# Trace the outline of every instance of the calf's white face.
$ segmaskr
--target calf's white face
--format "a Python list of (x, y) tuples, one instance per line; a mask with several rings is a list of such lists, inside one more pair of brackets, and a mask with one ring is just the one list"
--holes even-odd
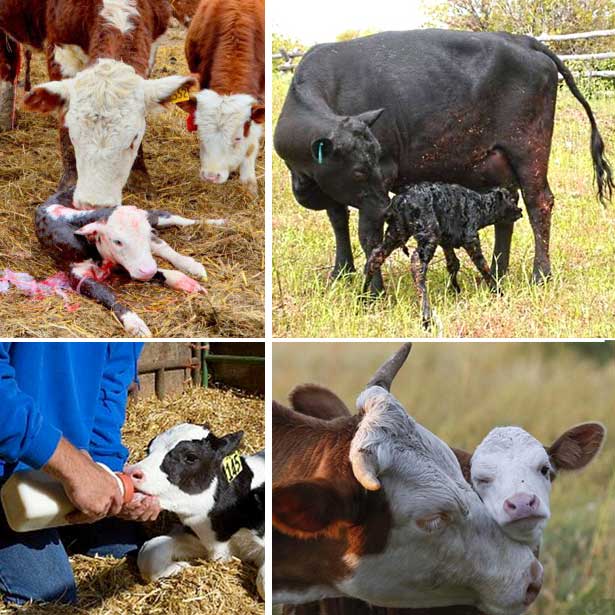
[(471, 478), (473, 486), (483, 501), (490, 515), (512, 539), (533, 546), (539, 545), (545, 525), (550, 516), (550, 502), (551, 484), (559, 470), (573, 470), (582, 468), (590, 462), (599, 451), (605, 436), (604, 427), (597, 423), (587, 423), (572, 428), (560, 436), (552, 446), (547, 448), (523, 429), (516, 427), (494, 428), (475, 450), (471, 462)]
[(157, 264), (152, 255), (150, 242), (152, 231), (146, 212), (133, 206), (121, 206), (116, 208), (106, 221), (97, 221), (86, 225), (74, 233), (85, 236), (90, 241), (95, 243), (97, 249), (104, 261), (120, 265), (127, 270), (131, 278), (142, 281), (150, 280), (157, 271)]
[(173, 76), (160, 79), (142, 79), (131, 66), (112, 59), (100, 59), (92, 66), (81, 71), (73, 78), (49, 82), (36, 87), (23, 101), (27, 109), (40, 112), (61, 111), (74, 148), (78, 177), (74, 195), (74, 205), (77, 209), (121, 205), (122, 190), (127, 180), (145, 131), (145, 117), (146, 113), (162, 106), (179, 88), (194, 85), (194, 79), (190, 77)]
[[(236, 170), (251, 157), (255, 160), (262, 135), (262, 127), (265, 117), (264, 106), (260, 104), (251, 95), (239, 94), (222, 96), (212, 90), (205, 89), (196, 94), (195, 100), (180, 106), (185, 110), (194, 113), (200, 144), (200, 175), (203, 180), (221, 184), (226, 182), (231, 172)], [(242, 172), (242, 181), (256, 181), (255, 177), (250, 177)]]
[(244, 432), (238, 432), (218, 438), (206, 428), (198, 425), (184, 423), (176, 426), (159, 435), (150, 443), (147, 457), (138, 463), (124, 469), (130, 475), (137, 490), (146, 494), (158, 497), (160, 505), (163, 509), (174, 512), (183, 517), (205, 516), (214, 504), (213, 498), (217, 484), (217, 474), (223, 459), (238, 448)]

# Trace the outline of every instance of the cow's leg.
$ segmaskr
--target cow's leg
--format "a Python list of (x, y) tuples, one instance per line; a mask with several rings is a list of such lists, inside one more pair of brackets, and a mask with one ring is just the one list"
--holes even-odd
[(4, 32), (0, 30), (0, 132), (11, 130), (16, 127), (16, 86), (19, 73), (21, 53), (20, 45), (12, 39)]
[(522, 189), (530, 223), (534, 234), (535, 252), (533, 271), (533, 281), (538, 284), (551, 277), (550, 255), (549, 250), (552, 209), (554, 205), (554, 198), (545, 177), (544, 184), (537, 186), (533, 185), (523, 186)]
[(148, 198), (154, 198), (156, 195), (156, 190), (152, 182), (145, 164), (143, 149), (143, 144), (141, 143), (138, 150), (137, 155), (132, 167), (126, 186), (127, 190), (134, 193), (142, 193)]
[(426, 287), (426, 277), (429, 263), (432, 259), (435, 253), (437, 246), (436, 242), (419, 243), (411, 257), (411, 270), (420, 300), (422, 313), (422, 323), (424, 329), (429, 329), (431, 325), (431, 312), (428, 295)]
[(193, 258), (185, 255), (180, 254), (176, 251), (164, 241), (158, 237), (152, 237), (151, 244), (152, 254), (161, 257), (173, 265), (181, 271), (189, 275), (204, 280), (208, 277), (204, 266)]
[(445, 256), (447, 269), (450, 278), (451, 284), (456, 293), (460, 293), (461, 291), (457, 278), (458, 273), (460, 268), (460, 263), (457, 257), (453, 248), (449, 247), (442, 246), (443, 251)]
[(141, 574), (147, 581), (154, 581), (177, 574), (190, 565), (186, 560), (208, 557), (207, 550), (197, 537), (184, 531), (178, 531), (168, 535), (158, 536), (145, 542), (138, 553), (137, 563)]
[(25, 59), (24, 68), (24, 92), (31, 92), (31, 68), (32, 50), (29, 48), (25, 48), (24, 55), (24, 61)]
[(497, 223), (495, 226), (495, 240), (491, 268), (491, 272), (494, 277), (499, 278), (503, 277), (508, 271), (511, 246), (514, 224), (510, 223)]
[(225, 219), (206, 219), (198, 220), (190, 219), (162, 210), (148, 210), (148, 221), (153, 228), (159, 229), (173, 226), (182, 227), (195, 225), (199, 223), (214, 226), (226, 226), (228, 221)]
[[(366, 208), (359, 211), (359, 239), (367, 260), (368, 260), (372, 252), (382, 241), (384, 221), (384, 212), (380, 209), (375, 210)], [(375, 295), (382, 293), (384, 289), (381, 270), (377, 270), (374, 274), (370, 284), (370, 292)]]
[(383, 242), (373, 250), (366, 264), (365, 271), (365, 278), (363, 292), (366, 293), (370, 290), (371, 281), (375, 272), (380, 271), (385, 261), (395, 249), (403, 246), (404, 244), (395, 239), (391, 238), (387, 233)]
[(164, 269), (159, 268), (153, 279), (155, 281), (161, 282), (174, 289), (190, 293), (205, 293), (207, 292), (199, 283), (180, 271)]
[(256, 196), (258, 193), (257, 181), (255, 169), (258, 152), (258, 148), (256, 144), (252, 144), (248, 149), (246, 156), (240, 164), (240, 182), (246, 185), (250, 193)]
[(498, 288), (496, 280), (492, 274), (491, 271), (483, 254), (480, 243), (479, 238), (475, 236), (475, 238), (466, 242), (463, 247), (466, 251), (481, 274), (483, 278), (488, 285), (491, 291), (495, 292)]
[(331, 276), (334, 279), (344, 273), (350, 273), (355, 271), (349, 231), (349, 218), (348, 207), (336, 201), (324, 193), (315, 181), (310, 178), (291, 172), (293, 194), (298, 203), (309, 209), (318, 211), (326, 210), (335, 235), (336, 247), (335, 264)]
[(71, 287), (82, 295), (92, 299), (101, 304), (113, 312), (128, 333), (135, 337), (151, 337), (151, 332), (142, 320), (133, 312), (123, 305), (117, 302), (117, 298), (110, 288), (92, 278), (87, 276), (88, 272), (97, 268), (90, 260), (85, 262), (73, 265), (70, 274)]

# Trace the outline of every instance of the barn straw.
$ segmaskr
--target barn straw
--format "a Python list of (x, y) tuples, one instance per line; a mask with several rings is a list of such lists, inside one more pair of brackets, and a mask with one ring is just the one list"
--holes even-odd
[[(91, 615), (192, 615), (196, 613), (207, 615), (234, 613), (245, 615), (264, 615), (264, 604), (258, 597), (254, 583), (256, 571), (253, 567), (235, 560), (229, 563), (200, 561), (177, 576), (148, 584), (140, 579), (134, 562), (109, 558), (94, 558), (83, 556), (72, 556), (71, 560), (77, 582), (79, 601), (78, 606), (30, 605), (21, 608), (4, 606), (0, 600), (0, 615), (13, 615), (22, 612), (32, 615), (73, 615), (77, 613)], [(256, 452), (264, 447), (264, 400), (244, 396), (236, 392), (212, 389), (192, 388), (180, 395), (168, 397), (161, 401), (153, 397), (129, 404), (124, 432), (124, 442), (131, 452), (131, 462), (142, 457), (150, 440), (160, 432), (180, 422), (209, 423), (216, 436), (244, 429), (242, 452)], [(174, 521), (169, 514), (147, 527), (149, 535), (157, 535), (170, 528)]]
[[(206, 286), (209, 295), (192, 296), (153, 284), (116, 281), (112, 284), (119, 300), (139, 314), (157, 337), (257, 337), (263, 335), (264, 287), (264, 162), (262, 152), (257, 163), (259, 196), (256, 200), (246, 192), (235, 177), (222, 186), (203, 183), (198, 177), (199, 160), (197, 135), (185, 130), (185, 113), (176, 108), (150, 116), (144, 142), (146, 161), (158, 196), (149, 202), (142, 194), (125, 193), (124, 204), (168, 210), (191, 218), (226, 218), (230, 222), (227, 228), (200, 226), (161, 231), (161, 236), (179, 252), (193, 256), (205, 266), (209, 276)], [(54, 118), (20, 111), (18, 130), (0, 134), (0, 268), (28, 272), (39, 280), (56, 272), (55, 264), (39, 245), (34, 233), (33, 218), (35, 208), (55, 191), (61, 168)], [(56, 337), (97, 337), (122, 336), (125, 332), (108, 310), (83, 297), (70, 297), (81, 307), (72, 313), (65, 310), (58, 296), (35, 302), (12, 289), (8, 294), (0, 294), (0, 332), (1, 336)], [(184, 29), (171, 29), (159, 51), (154, 77), (188, 73), (183, 52)], [(34, 85), (47, 80), (43, 56), (35, 53), (32, 64)]]

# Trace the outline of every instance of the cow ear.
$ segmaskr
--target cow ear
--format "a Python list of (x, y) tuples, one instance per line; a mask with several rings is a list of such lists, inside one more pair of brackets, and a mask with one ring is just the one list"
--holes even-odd
[(265, 106), (261, 104), (253, 104), (251, 108), (251, 114), (250, 118), (254, 123), (261, 124), (265, 123)]
[(74, 231), (74, 234), (84, 236), (90, 241), (94, 240), (105, 224), (97, 221), (88, 224)]
[(53, 81), (36, 86), (24, 99), (24, 104), (25, 108), (31, 111), (42, 113), (47, 113), (61, 109), (68, 103), (70, 95), (70, 85), (73, 80), (69, 79), (65, 80)]
[(297, 387), (293, 390), (290, 395), (291, 404), (294, 410), (305, 415), (326, 420), (330, 420), (341, 417), (350, 416), (350, 411), (341, 399), (328, 389), (314, 384), (308, 384)]
[(190, 76), (180, 76), (176, 75), (157, 79), (143, 79), (146, 109), (150, 111), (163, 106), (167, 103), (173, 103), (177, 104), (183, 100), (189, 100), (189, 93), (196, 85), (196, 80)]
[(578, 425), (564, 432), (547, 450), (553, 465), (559, 470), (578, 470), (588, 465), (599, 452), (604, 441), (607, 429), (601, 423), (591, 422)]
[(452, 448), (451, 449), (458, 461), (463, 475), (465, 480), (471, 485), (471, 466), (472, 454), (468, 453), (468, 452), (461, 449)]
[(197, 107), (197, 99), (193, 96), (188, 99), (189, 100), (177, 101), (176, 106), (185, 112), (189, 114), (195, 112)]
[(355, 118), (365, 123), (366, 125), (371, 127), (377, 120), (380, 116), (384, 110), (384, 108), (368, 111), (355, 116)]
[(313, 159), (320, 164), (323, 164), (325, 160), (329, 158), (333, 151), (333, 143), (331, 139), (325, 138), (321, 138), (313, 141), (311, 145), (311, 150)]
[(272, 521), (275, 528), (286, 534), (300, 538), (310, 538), (320, 533), (326, 532), (335, 523), (344, 520), (344, 512), (347, 508), (343, 493), (330, 481), (326, 479), (315, 479), (307, 481), (301, 481), (282, 486), (274, 486), (272, 493)]
[(221, 454), (225, 456), (230, 454), (236, 450), (239, 446), (243, 437), (244, 433), (243, 431), (238, 431), (224, 436), (218, 439), (218, 450)]

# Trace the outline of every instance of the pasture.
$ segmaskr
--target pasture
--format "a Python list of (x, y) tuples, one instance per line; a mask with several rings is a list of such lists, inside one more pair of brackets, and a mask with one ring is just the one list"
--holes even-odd
[[(208, 184), (199, 179), (199, 150), (197, 134), (187, 132), (184, 112), (171, 105), (164, 113), (149, 116), (143, 143), (146, 161), (157, 196), (148, 200), (143, 193), (124, 192), (124, 204), (150, 209), (165, 209), (189, 218), (223, 218), (228, 221), (225, 227), (198, 226), (161, 232), (161, 236), (175, 249), (200, 261), (208, 271), (207, 294), (190, 295), (154, 284), (112, 281), (118, 300), (137, 313), (147, 324), (155, 337), (258, 337), (264, 332), (264, 159), (261, 154), (257, 162), (259, 197), (255, 198), (246, 192), (234, 176), (224, 185)], [(61, 166), (55, 117), (18, 111), (18, 130), (0, 134), (0, 271), (7, 268), (43, 279), (57, 272), (54, 262), (39, 245), (35, 235), (33, 221), (35, 208), (55, 191), (61, 172)], [(61, 299), (54, 296), (35, 302), (13, 289), (0, 296), (0, 333), (6, 337), (111, 337), (124, 335), (124, 329), (108, 310), (86, 298), (73, 294), (70, 301), (79, 307), (73, 313), (66, 310)], [(177, 27), (168, 31), (158, 53), (153, 77), (189, 73), (184, 56), (185, 29)], [(47, 81), (44, 55), (33, 54), (32, 85)]]
[[(0, 615), (13, 615), (26, 612), (30, 615), (72, 615), (76, 613), (91, 615), (150, 615), (157, 614), (174, 615), (234, 613), (249, 615), (264, 615), (264, 604), (257, 594), (255, 585), (256, 569), (235, 559), (228, 563), (198, 561), (177, 576), (148, 584), (141, 580), (134, 560), (90, 557), (75, 555), (70, 558), (77, 582), (79, 601), (75, 607), (54, 604), (26, 605), (22, 607), (8, 606), (0, 601)], [(234, 392), (198, 387), (162, 400), (152, 397), (129, 403), (127, 410), (127, 418), (123, 431), (123, 441), (130, 451), (129, 462), (135, 462), (143, 458), (150, 440), (163, 431), (181, 422), (209, 423), (215, 435), (221, 435), (241, 429), (245, 432), (240, 451), (246, 455), (264, 448), (264, 400)], [(151, 537), (168, 531), (173, 523), (173, 516), (169, 513), (147, 525), (147, 532)]]
[[(557, 476), (551, 498), (551, 518), (546, 529), (540, 558), (545, 568), (545, 580), (540, 596), (528, 612), (534, 615), (612, 615), (615, 611), (615, 343), (603, 348), (602, 362), (591, 359), (572, 344), (510, 343), (417, 343), (391, 389), (412, 416), (450, 445), (472, 450), (494, 426), (518, 425), (548, 445), (566, 429), (578, 423), (593, 420), (604, 422), (608, 431), (605, 446), (595, 461), (580, 473)], [(294, 386), (309, 382), (322, 384), (335, 392), (353, 409), (357, 396), (382, 361), (396, 350), (399, 344), (385, 343), (275, 343), (273, 351), (273, 399), (283, 403)]]
[[(428, 289), (436, 326), (426, 333), (421, 326), (419, 305), (407, 257), (400, 252), (393, 254), (382, 267), (387, 295), (369, 304), (360, 297), (363, 275), (359, 273), (330, 282), (327, 277), (333, 266), (335, 246), (333, 233), (326, 212), (309, 211), (296, 203), (292, 194), (289, 171), (274, 152), (272, 181), (273, 219), (272, 247), (273, 333), (276, 337), (476, 337), (511, 338), (610, 337), (615, 329), (615, 215), (613, 206), (603, 208), (594, 196), (593, 173), (589, 151), (589, 124), (582, 108), (567, 90), (559, 92), (549, 176), (555, 199), (551, 243), (553, 278), (540, 288), (530, 283), (534, 251), (533, 238), (526, 211), (515, 226), (509, 274), (502, 284), (503, 296), (494, 296), (478, 281), (480, 277), (466, 253), (458, 249), (462, 266), (459, 277), (462, 292), (458, 297), (449, 284), (443, 253), (438, 250), (428, 272)], [(611, 159), (615, 162), (615, 98), (592, 98), (590, 102)], [(273, 72), (273, 116), (275, 125), (292, 75)], [(351, 210), (351, 236), (357, 271), (362, 271), (365, 261), (358, 239), (356, 210)], [(493, 229), (487, 229), (480, 234), (484, 253), (490, 260), (493, 244)]]

